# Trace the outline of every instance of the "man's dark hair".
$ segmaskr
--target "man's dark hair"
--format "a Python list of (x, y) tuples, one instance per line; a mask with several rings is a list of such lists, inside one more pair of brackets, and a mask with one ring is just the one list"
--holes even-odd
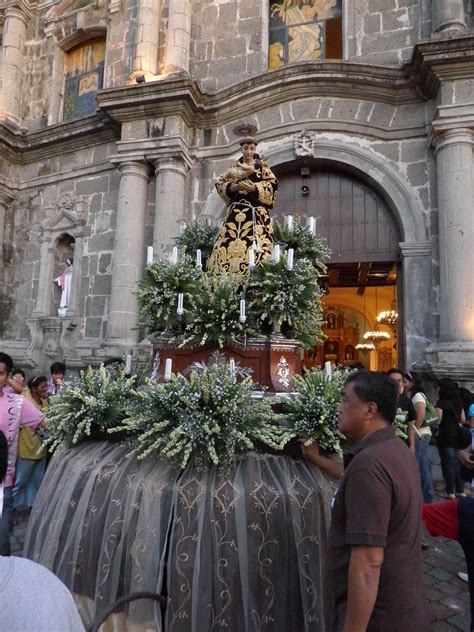
[(23, 370), (18, 368), (14, 368), (12, 372), (12, 376), (14, 376), (18, 374), (22, 375), (23, 379), (26, 379), (26, 375), (24, 371)]
[(104, 361), (103, 365), (105, 366), (103, 367), (111, 367), (125, 365), (125, 361), (120, 357), (111, 357)]
[(3, 432), (0, 431), (0, 485), (5, 478), (7, 470), (8, 460), (8, 445), (7, 440)]
[(363, 370), (356, 372), (349, 376), (345, 383), (346, 385), (352, 384), (354, 392), (361, 401), (366, 402), (374, 402), (377, 406), (378, 415), (387, 422), (392, 424), (396, 415), (398, 399), (397, 387), (394, 381), (386, 374)]
[(400, 369), (395, 367), (393, 368), (392, 368), (387, 371), (387, 375), (389, 376), (393, 374), (398, 374), (402, 375), (403, 378), (404, 376), (404, 372)]
[(64, 363), (60, 362), (54, 362), (50, 367), (50, 372), (51, 374), (56, 373), (60, 373), (65, 374), (66, 370), (66, 366)]
[(6, 365), (7, 373), (11, 373), (12, 370), (14, 365), (11, 356), (5, 353), (1, 352), (0, 353), (0, 363), (2, 363)]

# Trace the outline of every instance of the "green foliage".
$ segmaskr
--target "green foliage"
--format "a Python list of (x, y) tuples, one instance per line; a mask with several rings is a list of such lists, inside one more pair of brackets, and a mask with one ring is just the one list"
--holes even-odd
[(183, 344), (188, 343), (203, 345), (210, 343), (217, 343), (221, 348), (224, 344), (233, 342), (245, 333), (250, 335), (258, 333), (252, 330), (249, 318), (245, 323), (240, 323), (239, 319), (240, 313), (240, 301), (242, 297), (242, 292), (238, 277), (234, 275), (221, 275), (217, 277), (203, 276), (202, 281), (200, 301), (196, 305), (192, 320), (186, 328)]
[(215, 465), (225, 469), (230, 466), (236, 454), (252, 450), (257, 441), (279, 450), (284, 446), (284, 433), (273, 421), (274, 416), (267, 400), (252, 400), (252, 394), (255, 385), (249, 376), (238, 382), (234, 382), (229, 364), (223, 365), (217, 362), (199, 371), (192, 371), (188, 377), (179, 374), (166, 383), (150, 384), (146, 391), (134, 393), (134, 400), (128, 410), (128, 417), (118, 430), (125, 430), (132, 435), (133, 454), (137, 454), (141, 460), (155, 454), (184, 468), (190, 459), (194, 459), (198, 466), (203, 468)]
[(320, 447), (326, 451), (341, 454), (345, 444), (345, 439), (337, 428), (337, 408), (341, 400), (341, 394), (344, 383), (351, 371), (340, 369), (334, 369), (331, 381), (321, 370), (314, 369), (306, 372), (304, 376), (294, 376), (293, 381), (294, 392), (291, 397), (283, 401), (283, 411), (291, 436), (312, 439), (316, 439)]
[(201, 220), (197, 220), (193, 222), (187, 222), (183, 231), (176, 239), (176, 243), (179, 248), (183, 249), (186, 254), (193, 260), (195, 260), (197, 249), (201, 250), (203, 269), (206, 269), (207, 261), (211, 253), (219, 228), (210, 226), (208, 222)]
[(113, 372), (101, 365), (98, 370), (90, 367), (80, 373), (79, 381), (73, 385), (65, 383), (62, 390), (61, 395), (51, 398), (51, 402), (45, 410), (45, 425), (50, 435), (45, 443), (53, 453), (63, 442), (72, 445), (91, 435), (92, 430), (107, 434), (112, 429), (122, 423), (135, 381), (134, 377), (125, 378), (124, 367), (118, 367)]
[[(140, 306), (139, 326), (146, 327), (150, 333), (160, 333), (166, 330), (174, 332), (192, 321), (195, 307), (202, 297), (202, 283), (203, 273), (195, 267), (194, 263), (189, 257), (181, 257), (176, 265), (167, 260), (156, 261), (146, 269), (144, 278), (139, 282), (138, 295)], [(184, 313), (180, 319), (177, 314), (178, 293), (183, 293), (184, 303)]]
[(313, 347), (322, 337), (322, 323), (321, 293), (313, 266), (305, 259), (295, 259), (293, 269), (287, 270), (285, 257), (282, 257), (278, 263), (268, 260), (250, 270), (246, 289), (251, 311), (258, 314), (261, 321), (278, 322), (282, 324), (286, 334), (299, 340), (304, 347)]
[(329, 260), (331, 252), (327, 245), (326, 240), (317, 236), (313, 237), (308, 228), (295, 221), (291, 230), (284, 224), (277, 222), (274, 223), (274, 241), (286, 246), (286, 250), (293, 248), (295, 255), (295, 259), (306, 259), (310, 261), (314, 269), (319, 273), (325, 273), (327, 269), (325, 264)]

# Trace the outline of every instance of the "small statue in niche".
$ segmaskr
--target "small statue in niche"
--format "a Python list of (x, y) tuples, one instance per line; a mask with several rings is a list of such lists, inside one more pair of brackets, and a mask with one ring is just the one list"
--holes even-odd
[(68, 308), (70, 307), (71, 289), (72, 285), (73, 263), (73, 259), (71, 258), (66, 259), (66, 263), (62, 274), (54, 280), (59, 286), (61, 290), (60, 304), (58, 310), (58, 316), (62, 318), (66, 316)]
[(327, 328), (330, 329), (335, 329), (336, 327), (336, 317), (335, 313), (331, 312), (327, 314), (326, 322), (327, 320)]

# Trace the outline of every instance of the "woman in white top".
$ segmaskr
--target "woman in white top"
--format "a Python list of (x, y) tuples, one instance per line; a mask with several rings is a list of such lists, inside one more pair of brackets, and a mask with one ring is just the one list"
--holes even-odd
[(434, 493), (429, 461), (428, 452), (432, 434), (426, 419), (427, 406), (428, 400), (424, 392), (422, 381), (416, 374), (406, 372), (404, 377), (411, 385), (410, 391), (412, 395), (412, 402), (414, 405), (417, 416), (415, 423), (415, 452), (420, 474), (422, 491), (424, 503), (432, 503)]

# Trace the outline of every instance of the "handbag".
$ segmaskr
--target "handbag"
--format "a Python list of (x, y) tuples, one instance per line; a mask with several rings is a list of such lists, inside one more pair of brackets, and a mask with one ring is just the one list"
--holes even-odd
[(425, 416), (424, 423), (428, 426), (438, 426), (439, 422), (438, 416), (435, 408), (431, 402), (427, 398), (422, 392), (421, 394), (425, 401)]

